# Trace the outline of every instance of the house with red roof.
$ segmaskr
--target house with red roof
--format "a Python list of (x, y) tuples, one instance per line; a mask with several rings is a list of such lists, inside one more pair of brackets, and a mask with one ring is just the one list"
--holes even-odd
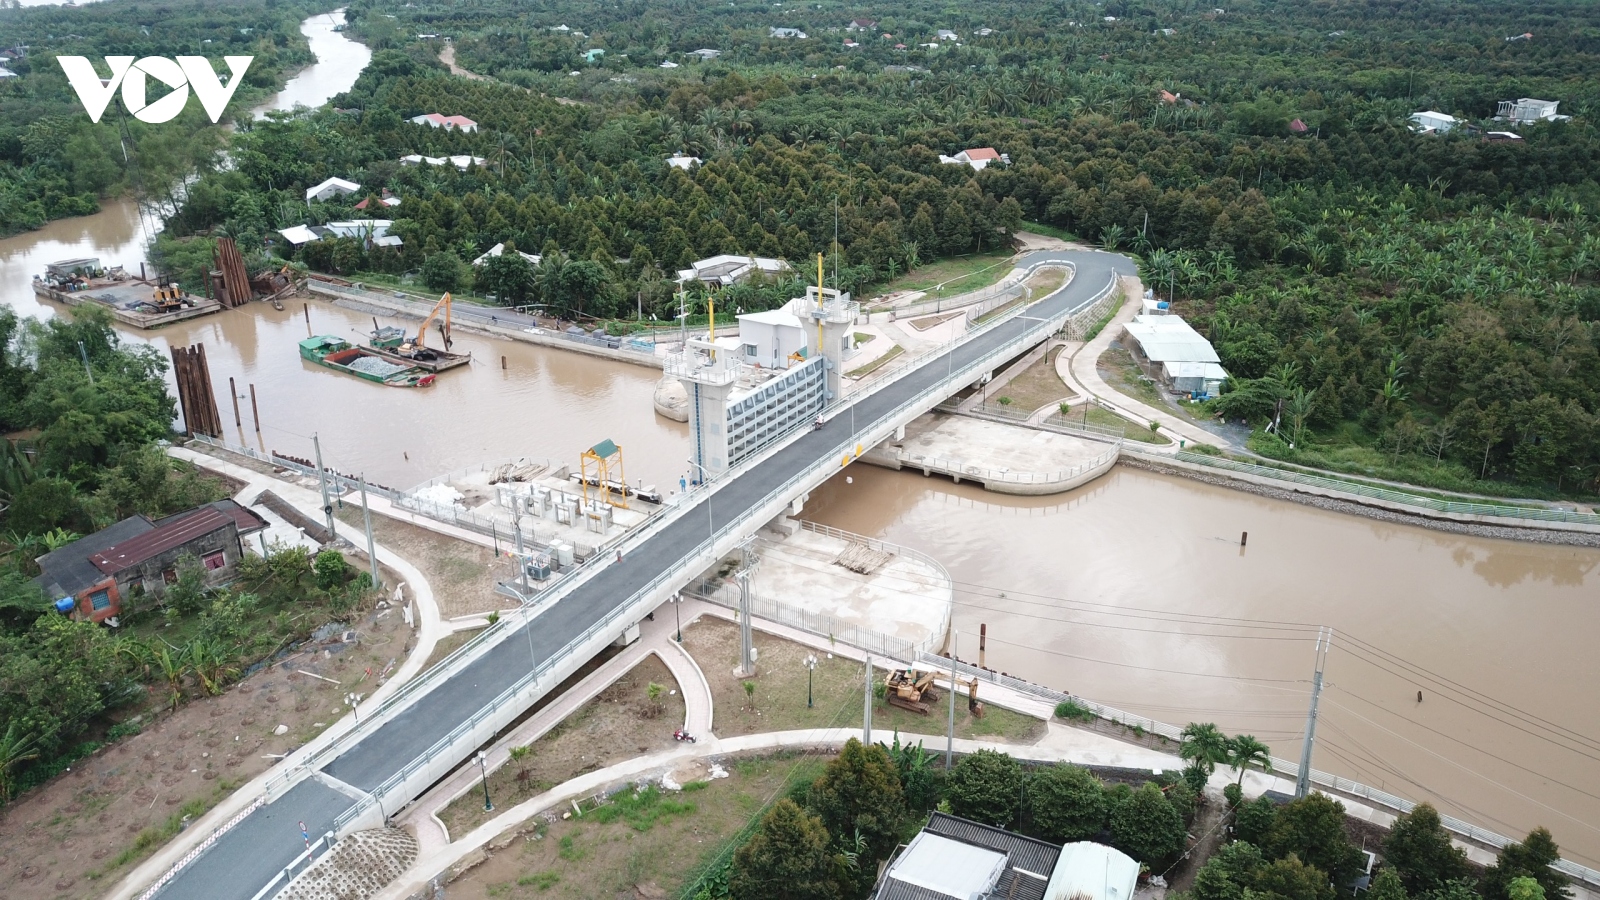
[(447, 130), (457, 130), (468, 133), (472, 133), (478, 131), (478, 123), (464, 116), (457, 115), (447, 116), (436, 113), (431, 113), (412, 117), (409, 121), (415, 124), (428, 125), (435, 128), (443, 128)]
[(1008, 165), (1010, 161), (1008, 155), (1000, 153), (991, 147), (962, 150), (953, 156), (940, 156), (939, 161), (944, 164), (963, 164), (968, 165), (976, 171), (981, 171), (989, 165), (998, 163)]
[(125, 603), (136, 593), (159, 597), (177, 580), (177, 568), (182, 558), (194, 558), (203, 568), (208, 586), (230, 580), (244, 551), (243, 538), (268, 528), (265, 519), (229, 498), (154, 521), (139, 514), (36, 558), (41, 574), (34, 579), (57, 604), (57, 609), (76, 618), (99, 622), (121, 615)]

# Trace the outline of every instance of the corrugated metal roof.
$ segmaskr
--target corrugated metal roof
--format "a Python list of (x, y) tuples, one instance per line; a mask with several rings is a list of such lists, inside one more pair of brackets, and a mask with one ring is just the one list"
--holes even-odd
[(158, 555), (233, 524), (233, 517), (211, 507), (204, 507), (191, 515), (152, 529), (131, 539), (119, 543), (91, 557), (90, 561), (104, 574), (114, 574), (146, 561)]
[(1083, 898), (1087, 900), (1131, 900), (1137, 883), (1140, 867), (1138, 862), (1114, 848), (1094, 842), (1076, 842), (1063, 847), (1059, 867), (1051, 875), (1047, 890), (1052, 898)]
[(1156, 316), (1138, 315), (1124, 326), (1128, 334), (1138, 342), (1144, 355), (1153, 362), (1199, 362), (1220, 363), (1220, 359), (1211, 344), (1180, 317), (1174, 315)]
[[(1001, 829), (935, 811), (923, 832), (1005, 854), (1007, 867), (990, 895), (1011, 900), (1043, 900), (1047, 882), (1061, 853), (1059, 846)], [(894, 878), (891, 870), (875, 900), (949, 900), (951, 895)]]
[(145, 516), (134, 516), (57, 549), (36, 559), (42, 574), (34, 579), (54, 599), (64, 596), (75, 596), (85, 589), (103, 581), (106, 576), (91, 562), (91, 558), (103, 550), (153, 530), (155, 526)]
[(267, 528), (267, 523), (259, 515), (239, 504), (230, 498), (225, 498), (195, 509), (188, 510), (155, 520), (153, 524), (157, 527), (169, 525), (202, 509), (211, 508), (230, 516), (234, 521), (241, 537)]

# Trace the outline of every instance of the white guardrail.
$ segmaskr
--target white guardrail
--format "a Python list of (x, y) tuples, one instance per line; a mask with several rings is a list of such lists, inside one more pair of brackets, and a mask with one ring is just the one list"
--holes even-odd
[[(601, 631), (614, 627), (623, 615), (673, 581), (686, 584), (685, 570), (707, 554), (714, 560), (715, 545), (732, 535), (741, 534), (747, 521), (770, 506), (787, 502), (810, 482), (820, 482), (841, 464), (835, 461), (853, 457), (854, 446), (874, 440), (853, 436), (771, 491), (629, 597), (601, 619), (424, 751), (336, 820), (335, 831), (342, 831), (428, 762), (444, 756), (447, 748), (462, 738)], [(445, 677), (453, 676), (466, 658), (504, 639), (533, 616), (533, 607), (504, 618), (386, 700), (380, 708), (367, 716), (369, 724), (381, 721), (388, 710), (411, 701)], [(1018, 340), (979, 356), (880, 418), (877, 430), (893, 431), (895, 419), (951, 387), (968, 382), (995, 362), (1014, 354), (1014, 347), (1055, 331), (1055, 318), (1067, 318), (1068, 311), (1050, 320), (1040, 320), (1019, 334)], [(702, 501), (716, 490), (759, 465), (809, 429), (802, 424), (762, 452), (702, 486)], [(641, 542), (684, 513), (689, 505), (680, 502), (662, 511), (624, 540), (631, 545)], [(569, 592), (612, 557), (600, 555), (580, 566), (565, 584), (541, 597), (541, 607), (556, 595)], [(350, 731), (306, 761), (303, 771), (320, 767), (362, 736)], [(992, 321), (946, 347), (949, 353), (1019, 315), (1016, 311)], [(835, 404), (833, 409), (862, 400), (887, 386), (888, 381), (882, 381)], [(1115, 288), (1114, 275), (1101, 294)], [(283, 785), (297, 773), (283, 773)]]
[[(926, 398), (955, 390), (1015, 353), (1015, 345), (1046, 337), (1074, 312), (1070, 310), (1024, 329), (1015, 340), (972, 360), (880, 418), (874, 427), (839, 444), (728, 522), (577, 637), (418, 756), (336, 819), (334, 833), (339, 833), (369, 813), (391, 791), (427, 763), (445, 756), (445, 750), (468, 734), (601, 631), (615, 627), (624, 615), (672, 582), (686, 584), (692, 576), (685, 571), (708, 554), (714, 562), (716, 545), (740, 533), (751, 518), (823, 481), (846, 460), (853, 459), (856, 445), (875, 442), (893, 431), (899, 418), (929, 402)], [(540, 598), (540, 603), (504, 617), (400, 689), (367, 714), (363, 725), (340, 735), (292, 769), (273, 774), (265, 781), (262, 800), (269, 803), (302, 778), (321, 768), (371, 733), (394, 710), (409, 704), (443, 680), (456, 675), (469, 658), (510, 637), (548, 602), (577, 588), (612, 558), (602, 553), (577, 567), (564, 583)], [(742, 476), (810, 430), (801, 424), (757, 454), (697, 489), (701, 503), (723, 486)], [(641, 543), (690, 510), (687, 493), (678, 502), (663, 508), (622, 541), (626, 544)], [(1019, 316), (1020, 308), (997, 318), (934, 351), (938, 354), (950, 353)], [(880, 379), (870, 386), (840, 398), (831, 408), (832, 413), (881, 391), (892, 380)], [(1115, 274), (1090, 302), (1099, 301), (1116, 286)], [(176, 866), (161, 878), (164, 885), (183, 867)], [(934, 354), (921, 354), (915, 362), (918, 367)], [(207, 839), (209, 844), (222, 834), (221, 830)], [(896, 371), (911, 368), (910, 359)]]
[[(1082, 697), (1059, 691), (963, 662), (955, 663), (959, 673), (1055, 704), (1068, 701), (1088, 709), (1100, 718), (1116, 724), (1135, 727), (1177, 743), (1182, 741), (1182, 728), (1104, 705)], [(1313, 769), (1310, 773), (1310, 782), (1318, 787), (1355, 798), (1397, 815), (1410, 812), (1417, 803), (1340, 776)], [(1461, 838), (1497, 850), (1504, 849), (1516, 840), (1441, 813), (1440, 819), (1444, 828)], [(1600, 888), (1600, 871), (1565, 860), (1557, 860), (1550, 868), (1589, 886)], [(1270, 772), (1292, 779), (1298, 777), (1299, 765), (1294, 762), (1272, 757)], [(949, 669), (951, 663), (948, 658), (924, 652), (918, 661), (925, 665)]]
[(304, 865), (302, 872), (314, 862), (318, 854), (331, 850), (337, 839), (333, 831), (329, 831), (311, 843), (253, 896), (252, 900), (266, 900), (292, 881), (296, 874), (295, 868)]

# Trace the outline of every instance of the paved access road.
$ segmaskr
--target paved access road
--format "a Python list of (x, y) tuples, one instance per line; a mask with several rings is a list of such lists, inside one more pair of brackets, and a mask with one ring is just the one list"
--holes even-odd
[[(952, 359), (936, 355), (855, 404), (855, 416), (834, 414), (823, 428), (807, 433), (706, 497), (688, 497), (695, 507), (630, 550), (621, 562), (610, 562), (515, 633), (484, 651), (455, 675), (414, 700), (407, 709), (375, 726), (321, 772), (362, 792), (380, 785), (528, 673), (534, 661), (550, 658), (638, 592), (664, 570), (691, 554), (711, 533), (766, 501), (770, 492), (850, 440), (853, 422), (857, 434), (870, 429), (906, 402), (929, 392), (953, 369), (975, 361), (991, 351), (1014, 344), (1020, 353), (1023, 334), (1033, 323), (1017, 317), (956, 348)], [(160, 896), (165, 900), (251, 900), (266, 881), (305, 849), (297, 823), (303, 820), (313, 837), (330, 828), (337, 815), (355, 804), (355, 799), (310, 779), (247, 818), (171, 881)], [(1039, 301), (1023, 315), (1049, 318), (1075, 311), (1094, 301), (1113, 275), (1133, 274), (1133, 261), (1115, 254), (1081, 251), (1043, 251), (1022, 257), (1019, 267), (1052, 260), (1076, 266), (1076, 276), (1063, 288)]]

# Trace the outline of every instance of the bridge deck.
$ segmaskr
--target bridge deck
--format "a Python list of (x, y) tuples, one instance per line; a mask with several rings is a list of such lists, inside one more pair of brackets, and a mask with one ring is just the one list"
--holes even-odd
[[(510, 636), (489, 647), (450, 678), (415, 699), (406, 709), (382, 721), (321, 771), (364, 792), (376, 788), (528, 673), (535, 660), (546, 660), (637, 593), (662, 572), (689, 555), (712, 533), (768, 499), (773, 489), (808, 469), (855, 435), (867, 432), (907, 402), (933, 390), (948, 374), (1025, 338), (1030, 324), (1019, 317), (1000, 324), (947, 352), (934, 356), (875, 392), (854, 402), (855, 416), (834, 414), (824, 427), (805, 434), (696, 502), (692, 512), (667, 523), (617, 562), (610, 562)], [(261, 887), (305, 848), (296, 823), (303, 819), (314, 838), (355, 801), (309, 779), (247, 818), (169, 883), (161, 898), (252, 900)], [(1078, 311), (1102, 294), (1112, 274), (1133, 274), (1132, 262), (1118, 255), (1078, 251), (1049, 251), (1028, 255), (1019, 265), (1055, 260), (1076, 266), (1076, 276), (1063, 288), (1023, 311), (1028, 318), (1055, 318)]]

